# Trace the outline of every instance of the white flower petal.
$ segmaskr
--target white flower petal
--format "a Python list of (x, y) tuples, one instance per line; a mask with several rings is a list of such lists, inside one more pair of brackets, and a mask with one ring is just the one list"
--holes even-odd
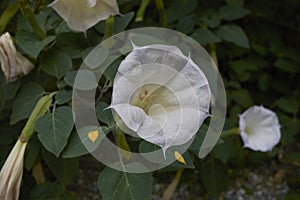
[[(140, 137), (162, 147), (164, 154), (168, 147), (183, 144), (189, 141), (196, 133), (206, 117), (208, 116), (211, 94), (207, 80), (204, 74), (196, 64), (192, 61), (190, 57), (184, 56), (180, 50), (175, 46), (159, 45), (151, 45), (140, 47), (134, 45), (133, 50), (120, 65), (114, 82), (112, 102), (111, 105), (130, 129), (137, 132)], [(140, 117), (138, 123), (132, 123), (131, 117), (135, 114), (137, 107), (139, 111), (143, 110), (143, 118)], [(117, 108), (120, 104), (122, 108)], [(125, 107), (126, 103), (129, 109)], [(126, 108), (127, 111), (121, 110)], [(126, 116), (123, 112), (127, 112)]]
[(99, 21), (107, 19), (111, 15), (115, 15), (119, 14), (118, 6), (116, 0), (60, 0), (56, 0), (49, 5), (49, 6), (53, 8), (68, 24), (71, 29), (84, 32), (91, 27), (98, 23)]
[(239, 122), (240, 128), (240, 132), (242, 139), (244, 143), (244, 146), (256, 151), (262, 151), (264, 152), (272, 150), (275, 145), (279, 143), (281, 136), (280, 130), (280, 126), (276, 114), (272, 111), (261, 106), (253, 106), (244, 112), (240, 117)]

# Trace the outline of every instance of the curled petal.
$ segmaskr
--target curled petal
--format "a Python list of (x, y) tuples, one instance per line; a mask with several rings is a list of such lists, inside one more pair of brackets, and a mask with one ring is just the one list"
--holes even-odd
[(267, 151), (271, 151), (274, 146), (279, 143), (281, 137), (280, 128), (279, 122), (276, 114), (272, 111), (261, 106), (253, 106), (244, 112), (239, 118), (240, 134), (244, 143), (244, 146), (256, 151), (261, 151), (265, 152)]

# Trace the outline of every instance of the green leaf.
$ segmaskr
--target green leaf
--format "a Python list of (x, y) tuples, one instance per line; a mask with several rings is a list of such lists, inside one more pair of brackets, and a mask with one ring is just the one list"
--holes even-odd
[(298, 64), (291, 61), (287, 59), (283, 58), (279, 58), (275, 63), (274, 65), (279, 69), (286, 72), (290, 73), (294, 73), (299, 71), (299, 66)]
[(115, 19), (114, 28), (114, 32), (115, 34), (121, 32), (125, 30), (125, 29), (129, 24), (133, 18), (134, 16), (134, 12), (130, 12), (128, 13), (127, 13), (122, 16), (117, 16)]
[(48, 113), (41, 117), (37, 122), (35, 129), (38, 133), (38, 137), (46, 149), (51, 152), (58, 157), (59, 155), (66, 145), (70, 134), (73, 128), (74, 123), (72, 114), (72, 110), (71, 108), (66, 106), (56, 108), (53, 112), (54, 113)]
[(228, 25), (224, 25), (219, 28), (216, 32), (217, 35), (223, 39), (229, 42), (231, 42), (237, 45), (245, 48), (249, 48), (249, 43), (247, 35), (245, 33), (242, 28), (236, 25), (230, 24)]
[(299, 101), (295, 100), (297, 99), (287, 98), (280, 98), (280, 99), (276, 101), (276, 105), (283, 110), (289, 113), (297, 113), (299, 109)]
[(20, 87), (20, 85), (21, 85), (19, 80), (18, 80), (5, 84), (5, 92), (6, 96), (5, 99), (8, 100), (13, 99), (17, 93), (17, 92)]
[[(77, 70), (79, 71), (74, 71), (68, 72), (64, 78), (64, 81), (69, 85), (77, 89), (82, 90), (92, 90), (98, 87), (98, 82), (93, 72), (88, 70)], [(75, 81), (76, 79), (76, 83)]]
[[(98, 180), (98, 186), (104, 200), (112, 199), (113, 200), (151, 200), (152, 196), (152, 178), (150, 173), (128, 173), (116, 170), (106, 167), (101, 173)], [(139, 165), (138, 163), (134, 165)]]
[(32, 167), (36, 161), (37, 157), (38, 157), (41, 145), (36, 136), (34, 136), (29, 142), (27, 146), (27, 150), (26, 151), (24, 165), (27, 170), (30, 171)]
[(177, 25), (176, 29), (181, 32), (187, 34), (191, 33), (193, 31), (195, 23), (194, 22), (192, 16), (185, 16), (187, 17), (183, 17), (179, 19)]
[(230, 4), (222, 7), (221, 8), (219, 11), (220, 14), (223, 19), (228, 20), (235, 20), (243, 17), (250, 13), (249, 10), (246, 9), (239, 5), (231, 4)]
[(10, 123), (12, 125), (25, 118), (29, 117), (38, 100), (43, 96), (44, 92), (45, 92), (41, 86), (36, 83), (32, 82), (31, 82), (24, 84), (21, 88), (14, 101), (12, 109), (12, 113)]
[(16, 34), (16, 41), (17, 43), (25, 53), (32, 56), (36, 58), (42, 50), (42, 49), (53, 41), (55, 40), (55, 36), (49, 36), (44, 39), (45, 40), (39, 41), (38, 39), (34, 33), (26, 31), (27, 30), (22, 30)]
[(248, 91), (243, 89), (241, 90), (236, 90), (234, 91), (230, 94), (228, 95), (231, 95), (232, 99), (237, 103), (245, 108), (250, 106), (253, 105), (253, 101)]
[(222, 161), (225, 165), (230, 155), (230, 147), (229, 143), (225, 142), (222, 143), (217, 145), (216, 145), (213, 150), (215, 157)]
[(57, 38), (57, 45), (60, 49), (63, 52), (70, 57), (75, 58), (80, 58), (82, 55), (82, 51), (87, 48), (87, 43), (86, 39), (82, 33), (66, 32), (68, 33), (61, 33), (56, 36)]
[(51, 50), (42, 54), (41, 58), (40, 59), (40, 65), (43, 71), (50, 75), (54, 76), (58, 79), (62, 78), (71, 68), (72, 66), (72, 59), (61, 52), (57, 50)]
[(30, 199), (33, 200), (75, 200), (77, 199), (74, 195), (63, 188), (59, 185), (54, 183), (50, 183), (46, 182), (38, 185), (31, 191), (31, 194)]
[(60, 183), (65, 186), (70, 183), (77, 173), (79, 167), (78, 158), (71, 158), (67, 159), (58, 157), (59, 158), (56, 157), (52, 154), (46, 151), (43, 151), (43, 157), (46, 163), (50, 169), (53, 174)]
[(108, 125), (109, 126), (113, 125), (114, 123), (114, 118), (112, 112), (112, 110), (111, 109), (107, 109), (109, 105), (109, 104), (106, 103), (101, 101), (101, 103), (100, 101), (96, 107), (96, 111), (98, 119), (102, 122)]
[(214, 34), (214, 33), (209, 30), (200, 28), (199, 28), (192, 34), (192, 38), (193, 38), (202, 45), (208, 45), (206, 44), (216, 43), (221, 41), (221, 39)]
[(73, 132), (69, 138), (69, 140), (67, 145), (65, 149), (63, 150), (62, 155), (63, 158), (71, 158), (81, 156), (89, 153), (89, 152), (85, 147), (79, 136), (77, 132)]
[(201, 178), (204, 185), (204, 186), (209, 194), (213, 197), (218, 197), (222, 191), (223, 191), (226, 186), (228, 179), (226, 166), (219, 161), (218, 160), (214, 160), (212, 159), (207, 162), (202, 166), (201, 171)]
[(68, 102), (72, 99), (72, 91), (70, 90), (61, 90), (63, 91), (59, 91), (55, 96), (56, 104), (60, 105), (63, 104), (64, 104)]

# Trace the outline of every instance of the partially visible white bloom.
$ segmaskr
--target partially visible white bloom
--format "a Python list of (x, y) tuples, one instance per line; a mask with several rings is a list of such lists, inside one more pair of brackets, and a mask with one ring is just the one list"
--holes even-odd
[(0, 56), (1, 66), (5, 76), (8, 82), (13, 81), (20, 77), (29, 73), (34, 67), (34, 65), (26, 58), (18, 52), (17, 51), (15, 47), (12, 39), (9, 33), (7, 32), (0, 37)]
[(276, 113), (272, 111), (261, 106), (252, 106), (239, 116), (239, 124), (240, 134), (242, 139), (244, 143), (244, 146), (256, 151), (263, 151), (261, 152), (271, 151), (274, 146), (279, 143), (281, 137), (280, 126)]
[(119, 14), (118, 4), (117, 4), (116, 0), (56, 0), (49, 5), (49, 6), (53, 8), (67, 23), (71, 29), (84, 32), (91, 27), (98, 23), (99, 21), (107, 19), (111, 15), (115, 15)]
[(11, 200), (18, 200), (19, 198), (20, 188), (23, 172), (23, 167), (24, 155), (27, 143), (26, 143), (21, 142), (19, 138), (9, 155), (2, 168), (0, 172), (0, 199)]
[(198, 66), (193, 62), (191, 58), (186, 56), (176, 46), (158, 45), (151, 45), (140, 47), (134, 46), (132, 51), (120, 65), (114, 83), (112, 101), (110, 108), (113, 108), (128, 128), (142, 138), (161, 147), (164, 153), (168, 147), (184, 144), (190, 140), (197, 132), (204, 120), (209, 114), (209, 110), (211, 94), (208, 82), (204, 74)]

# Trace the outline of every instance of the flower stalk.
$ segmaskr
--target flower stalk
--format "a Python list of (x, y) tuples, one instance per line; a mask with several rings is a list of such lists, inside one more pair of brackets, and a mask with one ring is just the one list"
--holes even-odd
[(22, 14), (27, 21), (28, 23), (41, 41), (42, 40), (47, 36), (45, 32), (40, 26), (37, 21), (32, 9), (27, 1), (28, 0), (18, 0), (19, 7), (20, 9)]
[(6, 8), (1, 16), (0, 21), (0, 33), (4, 32), (4, 31), (8, 24), (18, 11), (19, 9), (18, 3), (16, 2), (13, 3)]
[(167, 27), (167, 18), (164, 6), (164, 4), (163, 0), (155, 0), (156, 7), (159, 13), (159, 17), (161, 26), (163, 27)]
[(171, 183), (164, 192), (163, 195), (162, 200), (170, 200), (172, 197), (178, 185), (183, 173), (184, 169), (185, 168), (182, 168), (178, 169), (174, 177), (174, 178)]
[(141, 4), (137, 12), (137, 14), (135, 20), (136, 22), (143, 21), (146, 8), (147, 8), (150, 2), (150, 0), (142, 0)]
[(107, 39), (113, 35), (114, 31), (114, 16), (110, 16), (105, 22), (105, 32), (103, 37), (103, 41)]

